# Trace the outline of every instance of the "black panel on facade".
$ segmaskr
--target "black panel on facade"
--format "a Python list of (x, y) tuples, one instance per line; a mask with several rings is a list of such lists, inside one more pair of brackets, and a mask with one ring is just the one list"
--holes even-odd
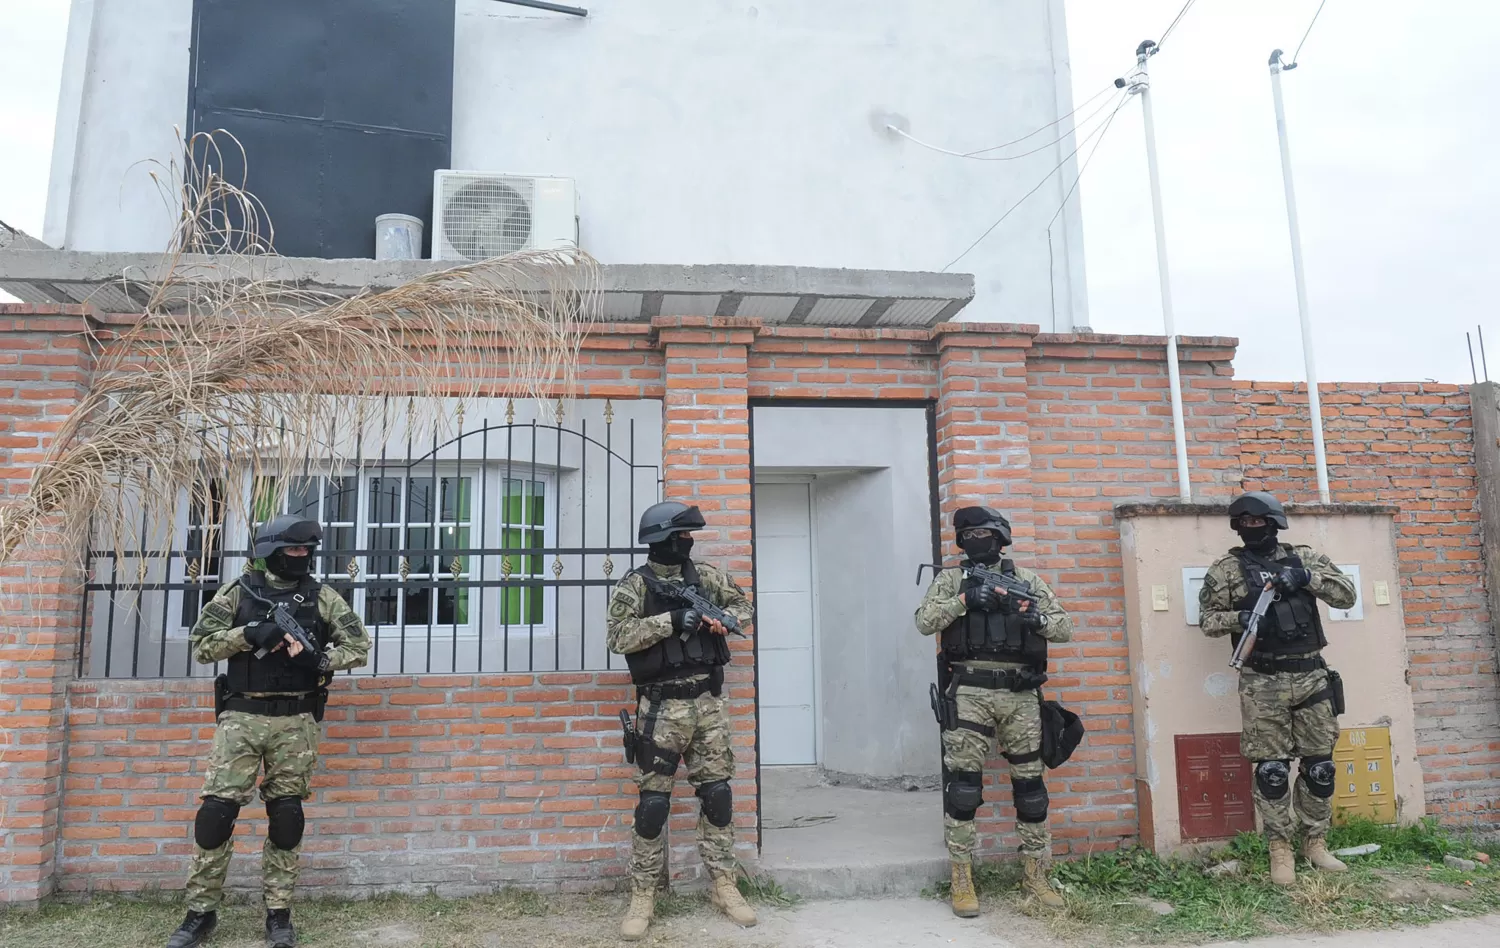
[[(374, 217), (382, 213), (406, 213), (423, 219), (430, 245), (433, 170), (450, 166), (455, 0), (195, 0), (188, 126), (193, 131), (229, 130), (248, 154), (248, 184), (274, 222), (276, 251), (289, 256), (370, 257), (374, 252)], [(225, 177), (238, 182), (238, 154), (225, 153)]]

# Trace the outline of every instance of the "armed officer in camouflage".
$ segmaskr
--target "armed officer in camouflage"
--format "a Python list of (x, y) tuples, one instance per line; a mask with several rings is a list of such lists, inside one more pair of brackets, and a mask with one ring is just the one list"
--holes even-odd
[(671, 809), (670, 796), (679, 762), (686, 762), (688, 778), (701, 802), (697, 833), (701, 856), (712, 878), (711, 902), (736, 923), (749, 928), (757, 918), (737, 889), (731, 785), (734, 769), (730, 723), (723, 691), (724, 668), (730, 660), (726, 628), (673, 593), (689, 586), (744, 627), (752, 620), (752, 609), (745, 595), (727, 574), (713, 566), (691, 560), (692, 531), (706, 526), (698, 507), (668, 501), (647, 508), (640, 521), (639, 542), (650, 545), (647, 563), (627, 574), (615, 588), (609, 604), (607, 643), (611, 651), (625, 656), (638, 696), (633, 745), (640, 799), (635, 811), (630, 875), (633, 895), (620, 932), (626, 941), (644, 937), (653, 915), (657, 880), (665, 865), (664, 829)]
[[(976, 844), (975, 813), (982, 804), (983, 766), (997, 740), (1008, 762), (1024, 869), (1023, 890), (1049, 908), (1061, 908), (1064, 902), (1050, 884), (1051, 838), (1048, 823), (1048, 797), (1043, 778), (1040, 686), (1046, 681), (1048, 643), (1070, 641), (1073, 623), (1045, 582), (1035, 573), (1001, 557), (1001, 550), (1012, 542), (1007, 518), (987, 507), (970, 506), (955, 511), (953, 523), (957, 542), (966, 557), (960, 568), (943, 569), (935, 577), (914, 617), (922, 635), (940, 635), (941, 662), (949, 674), (946, 688), (939, 700), (947, 701), (951, 728), (943, 731), (945, 837), (951, 860), (953, 913), (970, 918), (980, 912), (970, 864)], [(1004, 572), (1030, 586), (1036, 605), (1018, 604), (1006, 591), (965, 577), (962, 567), (974, 565)]]
[[(1229, 508), (1230, 524), (1243, 541), (1214, 563), (1205, 575), (1199, 596), (1201, 632), (1211, 637), (1229, 635), (1237, 646), (1265, 584), (1272, 583), (1276, 597), (1257, 627), (1257, 640), (1240, 673), (1239, 690), (1242, 717), (1241, 754), (1254, 764), (1253, 798), (1269, 841), (1272, 882), (1286, 886), (1295, 882), (1293, 843), (1300, 830), (1306, 858), (1317, 870), (1341, 872), (1347, 867), (1327, 851), (1325, 840), (1331, 819), (1336, 774), (1332, 756), (1339, 734), (1337, 715), (1342, 709), (1342, 684), (1319, 653), (1327, 643), (1316, 600), (1338, 609), (1352, 608), (1358, 595), (1353, 581), (1324, 555), (1307, 546), (1279, 543), (1277, 531), (1289, 528), (1282, 504), (1270, 493), (1252, 491), (1236, 499)], [(1300, 758), (1300, 773), (1293, 789), (1292, 758)]]
[[(370, 650), (370, 638), (357, 616), (337, 593), (310, 577), (313, 551), (321, 540), (321, 527), (315, 522), (287, 514), (258, 529), (254, 542), (255, 568), (220, 590), (205, 608), (189, 634), (194, 658), (202, 664), (225, 662), (228, 670), (215, 681), (217, 726), (194, 829), (195, 845), (187, 887), (188, 912), (182, 924), (167, 942), (168, 948), (197, 948), (214, 931), (233, 845), (232, 834), (241, 807), (250, 801), (259, 769), (265, 767), (259, 790), (269, 819), (262, 864), (267, 943), (270, 948), (294, 948), (296, 940), (290, 916), (290, 899), (298, 874), (298, 855), (304, 827), (303, 801), (310, 796), (310, 777), (316, 761), (326, 689), (334, 671), (363, 666)], [(275, 624), (271, 609), (283, 603), (314, 646), (310, 651)]]

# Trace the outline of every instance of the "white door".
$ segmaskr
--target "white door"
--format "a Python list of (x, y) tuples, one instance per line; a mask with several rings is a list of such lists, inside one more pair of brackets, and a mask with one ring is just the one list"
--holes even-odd
[(813, 596), (809, 483), (756, 483), (754, 499), (757, 624), (761, 731), (761, 762), (767, 765), (812, 765), (817, 763)]

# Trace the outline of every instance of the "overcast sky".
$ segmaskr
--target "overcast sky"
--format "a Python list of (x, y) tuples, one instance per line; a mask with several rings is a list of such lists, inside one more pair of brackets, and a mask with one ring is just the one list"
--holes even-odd
[[(1500, 323), (1493, 323), (1500, 209), (1500, 113), (1492, 99), (1500, 34), (1500, 5), (1490, 0), (1329, 0), (1294, 70), (1284, 83), (1320, 378), (1324, 380), (1470, 380), (1464, 332), (1484, 324), (1500, 370)], [(1301, 379), (1304, 370), (1266, 59), (1279, 46), (1289, 59), (1319, 0), (1198, 0), (1151, 63), (1166, 228), (1178, 333), (1236, 335), (1242, 340), (1235, 370), (1240, 378)], [(1161, 333), (1162, 324), (1139, 102), (1133, 100), (1110, 129), (1081, 184), (1091, 326), (1102, 333)], [(68, 0), (0, 0), (0, 218), (37, 236), (41, 235)], [(1182, 0), (1067, 0), (1075, 98), (1081, 102), (1127, 71), (1139, 40), (1156, 38), (1182, 7)]]

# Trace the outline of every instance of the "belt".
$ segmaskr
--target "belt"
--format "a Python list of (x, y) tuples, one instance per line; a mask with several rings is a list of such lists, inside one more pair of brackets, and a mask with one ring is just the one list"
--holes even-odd
[(316, 694), (310, 694), (305, 696), (273, 698), (254, 698), (235, 695), (226, 699), (224, 705), (225, 711), (234, 711), (272, 717), (283, 717), (315, 712), (318, 699)]
[(1048, 680), (1046, 673), (1027, 669), (981, 669), (975, 670), (956, 668), (954, 672), (954, 679), (959, 685), (983, 688), (993, 690), (1005, 690), (1017, 692), (1038, 688)]
[(1281, 658), (1271, 655), (1252, 655), (1247, 663), (1251, 669), (1262, 674), (1297, 673), (1319, 670), (1328, 667), (1320, 654), (1305, 658)]
[(712, 693), (716, 697), (720, 696), (722, 688), (722, 672), (716, 675), (711, 673), (707, 679), (691, 680), (680, 680), (636, 687), (638, 696), (643, 696), (654, 702), (665, 700), (688, 700), (695, 699), (705, 693)]

